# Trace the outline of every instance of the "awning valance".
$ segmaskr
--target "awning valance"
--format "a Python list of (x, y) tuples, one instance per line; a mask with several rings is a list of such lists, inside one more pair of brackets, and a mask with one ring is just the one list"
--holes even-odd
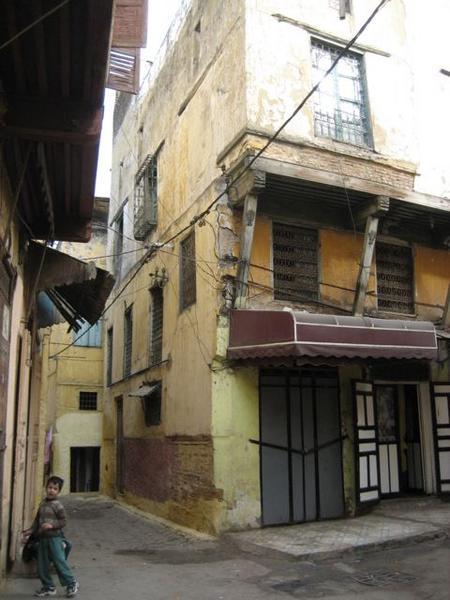
[(27, 259), (27, 268), (29, 272), (30, 282), (39, 276), (35, 286), (36, 292), (45, 292), (59, 312), (71, 325), (77, 332), (80, 328), (83, 319), (93, 325), (100, 317), (108, 297), (114, 284), (114, 278), (106, 271), (95, 266), (93, 262), (86, 262), (35, 242), (30, 242)]
[(229, 359), (255, 359), (281, 357), (380, 358), (389, 359), (427, 359), (432, 360), (437, 358), (437, 345), (435, 328), (431, 322), (382, 319), (363, 317), (314, 314), (289, 310), (233, 310), (231, 314), (230, 335), (228, 354)]

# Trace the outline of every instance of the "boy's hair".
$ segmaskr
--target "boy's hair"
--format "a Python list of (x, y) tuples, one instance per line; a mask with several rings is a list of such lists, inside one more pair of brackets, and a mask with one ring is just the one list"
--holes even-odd
[(63, 487), (64, 481), (61, 477), (56, 476), (52, 476), (48, 478), (46, 486), (47, 488), (50, 483), (51, 483), (58, 486), (60, 491), (61, 491), (62, 487)]

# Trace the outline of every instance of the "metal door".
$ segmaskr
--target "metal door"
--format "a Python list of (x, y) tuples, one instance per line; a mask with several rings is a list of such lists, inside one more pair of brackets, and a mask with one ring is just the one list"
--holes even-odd
[(262, 371), (260, 379), (260, 438), (262, 517), (264, 525), (301, 522), (342, 516), (344, 509), (342, 471), (342, 442), (340, 426), (340, 413), (337, 378), (334, 371)]
[(450, 493), (450, 382), (445, 382), (441, 383), (432, 383), (432, 395), (433, 417), (435, 448), (438, 493), (442, 494), (446, 494)]
[(397, 390), (396, 386), (390, 385), (375, 385), (376, 411), (378, 442), (380, 484), (381, 497), (388, 497), (400, 494), (400, 462), (399, 464), (400, 445), (398, 423), (398, 403)]
[(380, 500), (377, 442), (376, 413), (372, 381), (353, 381), (355, 439), (356, 477), (357, 499), (359, 505), (366, 505)]

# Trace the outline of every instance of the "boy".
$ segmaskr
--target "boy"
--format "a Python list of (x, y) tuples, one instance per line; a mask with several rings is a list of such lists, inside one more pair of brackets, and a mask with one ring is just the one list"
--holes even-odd
[(34, 597), (44, 597), (56, 595), (56, 588), (50, 574), (50, 563), (54, 563), (61, 585), (66, 586), (66, 597), (73, 597), (78, 593), (79, 585), (66, 561), (61, 530), (66, 524), (66, 517), (64, 508), (58, 497), (64, 483), (63, 479), (52, 475), (47, 481), (46, 496), (40, 505), (34, 521), (30, 529), (26, 530), (23, 534), (28, 535), (32, 532), (39, 535), (38, 568), (39, 577), (42, 583), (42, 588), (34, 593)]

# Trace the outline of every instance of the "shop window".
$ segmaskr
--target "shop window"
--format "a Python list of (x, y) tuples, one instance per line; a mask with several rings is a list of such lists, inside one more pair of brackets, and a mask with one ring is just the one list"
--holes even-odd
[(274, 282), (274, 298), (280, 300), (287, 300), (292, 302), (301, 301), (318, 301), (319, 293), (318, 268), (318, 231), (279, 223), (273, 223), (273, 260)]

